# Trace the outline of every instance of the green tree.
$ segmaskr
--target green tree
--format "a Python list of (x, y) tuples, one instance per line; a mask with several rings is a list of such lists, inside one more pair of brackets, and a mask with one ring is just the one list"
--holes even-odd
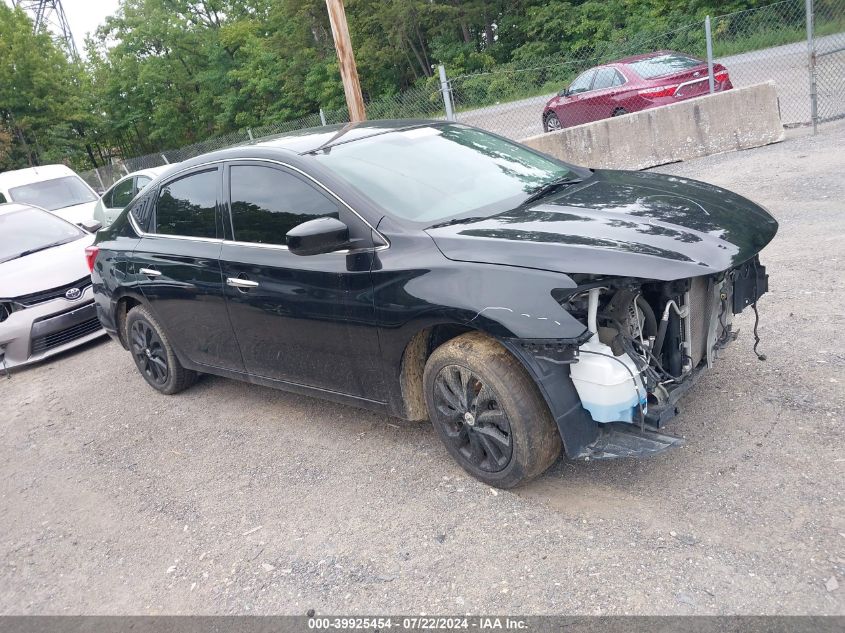
[(86, 78), (83, 68), (70, 61), (47, 32), (34, 33), (32, 22), (23, 11), (0, 3), (0, 169), (12, 169), (48, 163), (67, 162), (74, 165), (83, 165), (87, 159), (94, 161), (93, 149), (87, 136), (95, 121), (85, 92)]

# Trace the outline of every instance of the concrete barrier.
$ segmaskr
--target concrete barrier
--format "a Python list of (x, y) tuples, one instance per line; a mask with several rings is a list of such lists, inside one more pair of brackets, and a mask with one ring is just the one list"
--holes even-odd
[(784, 139), (784, 131), (780, 118), (775, 83), (767, 82), (676, 103), (527, 138), (520, 141), (538, 150), (574, 164), (595, 168), (624, 169), (641, 169), (712, 154), (767, 145)]

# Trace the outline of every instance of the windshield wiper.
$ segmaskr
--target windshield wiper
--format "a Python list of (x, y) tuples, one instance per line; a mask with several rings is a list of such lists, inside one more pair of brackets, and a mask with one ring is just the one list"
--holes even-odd
[(14, 257), (9, 259), (15, 259), (23, 257), (61, 245), (68, 243), (69, 240), (62, 240), (60, 241), (30, 249), (20, 253)]
[(331, 149), (338, 139), (357, 126), (357, 123), (353, 122), (345, 125), (326, 141), (317, 147), (306, 152), (302, 152), (302, 155), (309, 154), (315, 154), (321, 151), (326, 151)]
[(432, 229), (444, 227), (454, 225), (474, 222), (484, 220), (488, 218), (480, 216), (473, 216), (475, 217), (454, 218), (450, 220), (440, 223), (432, 225), (426, 228)]
[(583, 179), (568, 176), (559, 178), (546, 183), (535, 189), (523, 203), (526, 204), (536, 201), (561, 188), (582, 182)]

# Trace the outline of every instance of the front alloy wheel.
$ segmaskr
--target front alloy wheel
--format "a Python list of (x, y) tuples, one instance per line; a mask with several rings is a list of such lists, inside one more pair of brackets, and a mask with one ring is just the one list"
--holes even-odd
[(434, 427), (451, 456), (472, 476), (492, 486), (509, 488), (542, 474), (554, 461), (561, 451), (561, 437), (537, 385), (520, 362), (496, 340), (479, 332), (470, 332), (451, 339), (434, 350), (426, 363), (423, 375), (424, 394), (429, 415)]
[(557, 131), (562, 129), (562, 125), (558, 117), (555, 113), (550, 113), (545, 120), (545, 131), (548, 132)]
[(436, 413), (434, 423), (440, 426), (447, 441), (473, 466), (485, 472), (499, 472), (507, 466), (512, 455), (511, 429), (507, 414), (501, 409), (492, 388), (487, 385), (471, 370), (455, 365), (448, 365), (441, 369), (435, 379), (435, 401)]

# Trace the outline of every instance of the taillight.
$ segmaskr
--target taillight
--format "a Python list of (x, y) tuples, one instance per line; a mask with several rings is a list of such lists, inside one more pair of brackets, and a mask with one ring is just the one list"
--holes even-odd
[(93, 272), (94, 267), (97, 256), (99, 252), (99, 247), (95, 245), (91, 245), (85, 248), (85, 254), (88, 267), (90, 272)]
[(729, 79), (729, 74), (727, 70), (716, 72), (714, 76), (715, 81), (722, 83)]
[(638, 91), (640, 95), (650, 98), (673, 96), (679, 85), (671, 85), (669, 86), (663, 86), (652, 88), (642, 89)]

